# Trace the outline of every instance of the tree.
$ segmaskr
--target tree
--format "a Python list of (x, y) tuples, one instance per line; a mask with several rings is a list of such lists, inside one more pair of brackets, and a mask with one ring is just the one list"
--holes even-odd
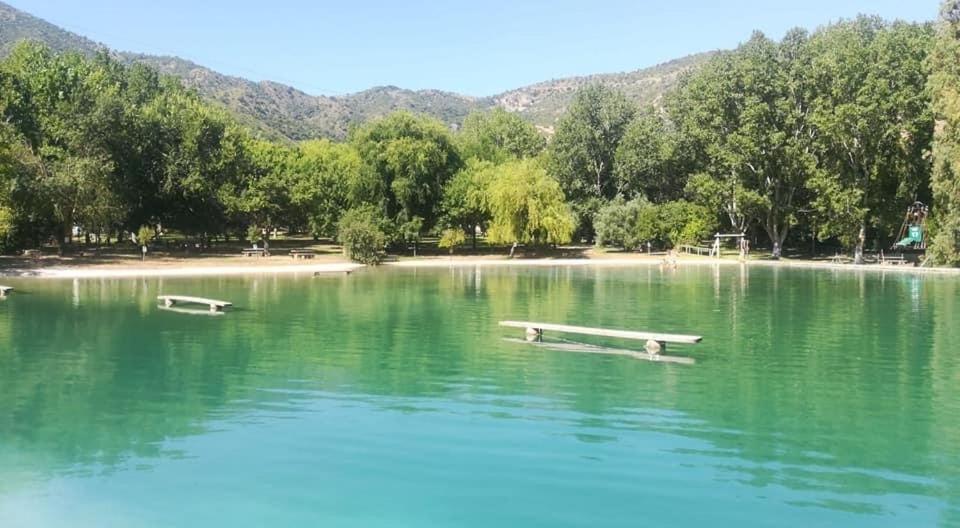
[(511, 159), (521, 159), (535, 157), (546, 148), (546, 140), (537, 130), (535, 126), (525, 121), (518, 115), (499, 108), (489, 111), (474, 111), (466, 117), (457, 138), (464, 159), (474, 158), (481, 160), (500, 163)]
[(637, 109), (623, 94), (600, 85), (592, 85), (578, 92), (566, 113), (559, 120), (554, 137), (549, 149), (550, 173), (558, 179), (564, 192), (573, 205), (580, 218), (581, 232), (587, 236), (592, 236), (592, 220), (603, 200), (613, 199), (617, 192), (614, 177), (614, 162), (617, 149)]
[(476, 158), (472, 158), (467, 161), (466, 166), (455, 175), (444, 187), (442, 206), (444, 213), (444, 224), (451, 226), (458, 226), (461, 230), (469, 232), (472, 237), (472, 246), (476, 250), (477, 238), (476, 233), (478, 228), (489, 222), (490, 216), (485, 203), (485, 192), (490, 181), (496, 176), (497, 166), (491, 161), (481, 161)]
[(813, 141), (814, 132), (806, 118), (810, 110), (810, 91), (804, 79), (807, 74), (806, 33), (794, 29), (779, 44), (758, 33), (731, 53), (716, 57), (708, 65), (685, 80), (672, 101), (671, 114), (685, 135), (691, 138), (700, 154), (700, 172), (686, 183), (688, 194), (715, 211), (724, 211), (735, 231), (742, 232), (753, 222), (758, 222), (770, 239), (774, 257), (779, 257), (782, 246), (796, 218), (806, 183), (816, 169)]
[(617, 193), (628, 199), (640, 196), (657, 203), (679, 198), (682, 194), (690, 168), (690, 158), (684, 151), (681, 139), (675, 131), (665, 123), (659, 114), (653, 111), (645, 111), (638, 114), (628, 127), (616, 150), (614, 166), (614, 174)]
[(387, 241), (387, 237), (381, 225), (382, 220), (376, 208), (370, 205), (366, 205), (349, 210), (343, 215), (338, 223), (338, 231), (337, 238), (342, 245), (345, 255), (358, 262), (369, 265), (378, 264), (382, 258), (382, 252)]
[(351, 142), (357, 149), (364, 164), (363, 173), (352, 191), (353, 203), (375, 204), (382, 209), (384, 215), (398, 225), (415, 217), (422, 217), (427, 230), (433, 226), (438, 216), (443, 186), (463, 165), (447, 129), (438, 121), (404, 112), (397, 112), (359, 128), (351, 136)]
[(696, 244), (710, 236), (716, 227), (714, 217), (702, 206), (681, 200), (658, 205), (658, 209), (660, 221), (659, 236), (669, 246), (675, 247), (682, 244)]
[(560, 244), (569, 242), (574, 228), (573, 218), (558, 182), (546, 173), (536, 160), (511, 161), (497, 167), (497, 174), (489, 183), (486, 190), (486, 206), (491, 215), (488, 239), (493, 243)]
[(438, 242), (438, 247), (448, 249), (450, 254), (452, 255), (457, 247), (461, 246), (465, 241), (466, 238), (464, 233), (461, 229), (453, 228), (448, 228), (443, 231)]
[(141, 260), (145, 259), (149, 242), (155, 234), (155, 230), (149, 226), (145, 225), (139, 227), (136, 237), (137, 244), (141, 249)]
[(960, 264), (960, 0), (945, 0), (941, 8), (935, 44), (931, 53), (929, 62), (931, 70), (929, 81), (936, 121), (933, 148), (933, 173), (931, 182), (935, 200), (935, 213), (938, 220), (938, 232), (930, 248), (930, 255), (936, 263), (955, 265)]
[(654, 207), (641, 196), (628, 202), (618, 198), (601, 208), (594, 221), (594, 226), (596, 230), (596, 242), (599, 247), (619, 247), (629, 251), (635, 249), (643, 242), (653, 239), (656, 235), (641, 237), (651, 233), (645, 226), (641, 226), (641, 221), (649, 219), (649, 215), (644, 215), (644, 211)]
[(890, 24), (873, 17), (860, 17), (855, 20), (830, 26), (814, 34), (809, 41), (811, 60), (809, 75), (815, 94), (811, 103), (810, 122), (817, 130), (817, 155), (821, 169), (810, 179), (808, 186), (814, 195), (811, 205), (818, 217), (819, 237), (835, 236), (855, 248), (855, 262), (862, 262), (863, 249), (871, 229), (879, 240), (891, 236), (898, 227), (903, 204), (924, 198), (930, 166), (927, 153), (931, 140), (933, 122), (926, 82), (925, 60), (933, 41), (930, 26), (897, 22)]
[(291, 204), (297, 217), (305, 218), (311, 232), (315, 237), (335, 235), (337, 223), (342, 213), (350, 207), (350, 190), (360, 178), (362, 163), (359, 155), (351, 145), (333, 143), (328, 140), (317, 140), (301, 143), (292, 162), (291, 171), (294, 177), (290, 184)]
[[(295, 154), (292, 150), (283, 146), (263, 141), (251, 141), (244, 144), (245, 153), (244, 157), (249, 160), (245, 170), (238, 174), (238, 180), (225, 182), (221, 190), (221, 200), (224, 204), (226, 212), (237, 222), (250, 227), (254, 227), (263, 234), (264, 248), (268, 250), (270, 235), (276, 227), (289, 223), (290, 215), (293, 211), (290, 194), (290, 189), (294, 180), (291, 170), (291, 161)], [(248, 235), (254, 230), (248, 229)]]

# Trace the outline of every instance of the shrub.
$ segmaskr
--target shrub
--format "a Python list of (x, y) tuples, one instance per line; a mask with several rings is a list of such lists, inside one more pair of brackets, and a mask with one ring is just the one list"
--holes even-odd
[[(627, 202), (619, 198), (601, 208), (595, 217), (593, 223), (596, 234), (596, 242), (598, 246), (609, 247), (620, 247), (626, 250), (632, 250), (645, 241), (655, 238), (657, 233), (655, 207), (642, 198), (638, 198)], [(649, 223), (653, 218), (654, 224)]]
[(463, 230), (455, 228), (451, 228), (443, 231), (440, 238), (438, 245), (441, 248), (449, 249), (450, 254), (453, 254), (454, 250), (465, 242), (466, 236)]
[(681, 200), (662, 204), (658, 206), (661, 225), (660, 230), (660, 238), (670, 246), (674, 247), (681, 244), (694, 244), (710, 236), (716, 227), (715, 217), (711, 214), (708, 208)]
[(382, 259), (382, 253), (387, 241), (387, 237), (381, 225), (381, 217), (373, 207), (364, 206), (349, 210), (341, 218), (338, 223), (337, 236), (338, 240), (343, 246), (344, 254), (354, 261), (370, 265), (377, 265)]

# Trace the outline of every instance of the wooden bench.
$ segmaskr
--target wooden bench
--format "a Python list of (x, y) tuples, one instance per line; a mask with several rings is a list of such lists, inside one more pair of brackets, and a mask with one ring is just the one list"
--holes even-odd
[(23, 256), (27, 258), (38, 259), (42, 257), (42, 251), (38, 249), (29, 249), (23, 251)]
[(316, 253), (313, 249), (292, 249), (289, 253), (292, 259), (313, 259)]
[(3, 298), (7, 296), (10, 292), (14, 291), (14, 288), (9, 286), (0, 286), (0, 298)]
[(170, 308), (179, 303), (208, 305), (210, 312), (218, 312), (228, 307), (232, 306), (232, 302), (197, 297), (177, 295), (161, 295), (157, 297), (158, 301), (162, 301), (165, 307)]
[(270, 256), (267, 250), (263, 248), (246, 248), (242, 250), (242, 255), (246, 257), (255, 257), (253, 256), (259, 257)]

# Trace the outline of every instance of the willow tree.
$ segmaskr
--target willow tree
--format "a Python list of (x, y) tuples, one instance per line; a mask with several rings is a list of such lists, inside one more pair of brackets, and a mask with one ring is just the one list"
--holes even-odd
[(461, 158), (446, 127), (435, 119), (417, 116), (407, 112), (397, 112), (358, 128), (351, 136), (351, 142), (358, 151), (363, 163), (363, 173), (352, 194), (355, 202), (374, 204), (381, 207), (386, 217), (398, 226), (422, 217), (424, 228), (431, 229), (437, 219), (444, 185), (462, 166)]
[(496, 173), (489, 182), (486, 189), (486, 207), (491, 216), (488, 238), (492, 243), (560, 244), (569, 242), (574, 229), (574, 220), (559, 183), (547, 173), (537, 160), (524, 160), (505, 163), (496, 167)]
[(935, 200), (935, 213), (939, 221), (939, 231), (930, 249), (932, 258), (939, 263), (956, 265), (960, 263), (960, 0), (946, 0), (942, 6), (935, 44), (930, 57), (931, 75), (928, 83), (931, 89), (936, 120), (933, 150), (933, 167), (932, 184)]

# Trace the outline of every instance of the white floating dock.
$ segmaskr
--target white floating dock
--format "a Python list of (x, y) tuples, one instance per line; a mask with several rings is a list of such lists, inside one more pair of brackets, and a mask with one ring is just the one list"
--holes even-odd
[(172, 307), (178, 303), (208, 305), (210, 312), (219, 312), (228, 307), (232, 306), (232, 302), (197, 297), (177, 295), (161, 295), (157, 297), (158, 301), (162, 301), (166, 308)]
[(648, 341), (652, 341), (663, 344), (668, 343), (695, 344), (702, 341), (702, 336), (654, 333), (574, 326), (557, 324), (520, 321), (501, 321), (499, 326), (522, 328), (534, 332), (538, 335), (542, 335), (545, 330), (567, 333)]
[(14, 288), (9, 286), (0, 286), (0, 297), (6, 297), (8, 293), (14, 291)]

